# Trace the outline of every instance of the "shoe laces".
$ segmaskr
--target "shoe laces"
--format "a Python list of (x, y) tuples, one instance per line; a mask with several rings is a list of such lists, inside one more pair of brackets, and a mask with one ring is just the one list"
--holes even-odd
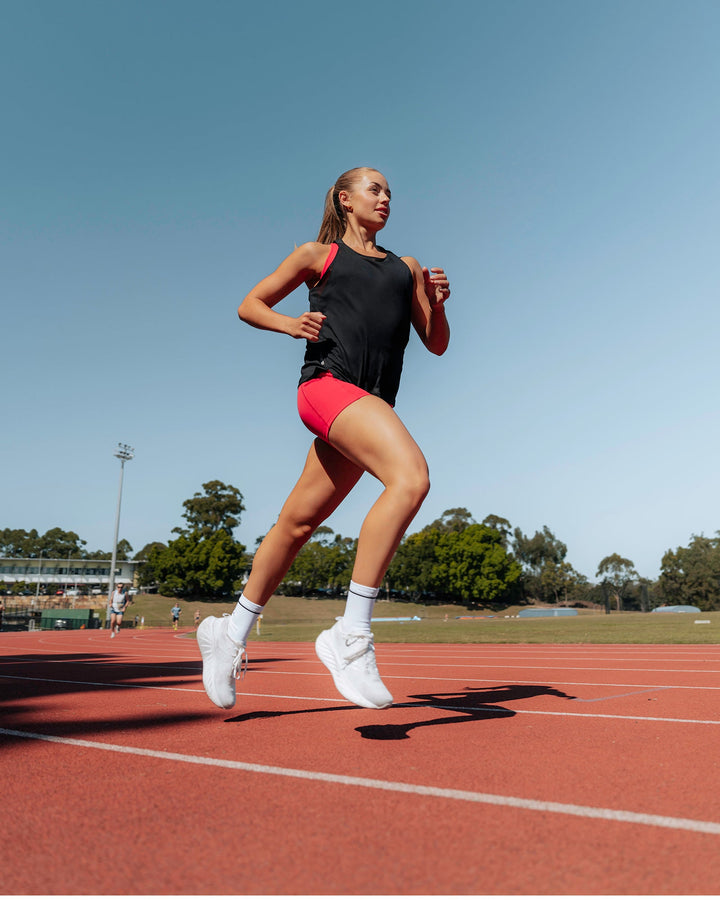
[[(237, 680), (240, 678), (244, 679), (248, 666), (248, 658), (245, 645), (234, 642), (228, 635), (228, 638), (236, 649), (234, 654), (231, 673), (233, 678)], [(230, 618), (229, 614), (224, 613), (222, 618)]]
[(244, 678), (248, 667), (248, 656), (245, 647), (237, 644), (238, 648), (233, 660), (232, 675), (234, 679)]
[(346, 665), (351, 663), (368, 653), (370, 650), (374, 650), (373, 635), (371, 634), (357, 633), (343, 634), (343, 640), (346, 650), (343, 656)]

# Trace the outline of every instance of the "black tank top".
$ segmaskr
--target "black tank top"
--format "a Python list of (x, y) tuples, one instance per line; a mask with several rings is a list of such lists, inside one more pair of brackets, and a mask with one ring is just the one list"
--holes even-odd
[(409, 268), (397, 255), (378, 247), (387, 255), (383, 259), (361, 255), (339, 240), (337, 254), (317, 285), (309, 290), (310, 310), (326, 314), (317, 342), (308, 341), (300, 379), (301, 384), (329, 371), (338, 379), (352, 383), (394, 405), (402, 369), (404, 353), (409, 337), (414, 279)]

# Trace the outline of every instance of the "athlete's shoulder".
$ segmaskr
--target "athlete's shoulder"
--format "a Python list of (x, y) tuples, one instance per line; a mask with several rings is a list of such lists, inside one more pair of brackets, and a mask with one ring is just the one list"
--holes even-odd
[(296, 248), (294, 252), (298, 257), (306, 263), (314, 263), (318, 261), (324, 261), (331, 249), (331, 244), (327, 244), (313, 241), (302, 244)]
[(315, 241), (311, 241), (302, 244), (295, 248), (290, 258), (293, 262), (298, 271), (302, 274), (305, 280), (312, 278), (314, 276), (318, 277), (327, 259), (331, 249), (331, 245), (322, 243)]
[(409, 256), (401, 256), (400, 259), (407, 265), (411, 272), (415, 275), (422, 275), (422, 269), (417, 259), (413, 257)]

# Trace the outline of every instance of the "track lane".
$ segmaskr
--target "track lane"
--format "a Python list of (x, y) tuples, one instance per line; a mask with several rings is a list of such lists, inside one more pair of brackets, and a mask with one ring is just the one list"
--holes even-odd
[[(718, 836), (683, 829), (553, 811), (552, 803), (714, 825), (718, 774), (713, 762), (717, 743), (716, 676), (695, 663), (697, 684), (654, 686), (619, 695), (606, 654), (595, 672), (605, 680), (571, 688), (564, 682), (567, 648), (530, 648), (532, 659), (518, 650), (452, 647), (420, 649), (402, 645), (378, 645), (378, 657), (399, 703), (386, 711), (358, 710), (334, 696), (334, 687), (307, 645), (255, 643), (237, 708), (226, 713), (211, 707), (202, 692), (196, 647), (187, 639), (149, 631), (131, 640), (103, 641), (73, 634), (45, 635), (41, 644), (0, 636), (0, 688), (6, 707), (2, 727), (94, 744), (39, 746), (48, 742), (0, 734), (4, 758), (42, 786), (40, 794), (14, 783), (13, 828), (37, 826), (43, 807), (53, 821), (69, 808), (76, 823), (101, 834), (112, 813), (133, 828), (129, 849), (134, 862), (124, 877), (95, 864), (63, 873), (68, 885), (88, 884), (92, 893), (116, 893), (130, 874), (143, 893), (700, 893), (718, 880)], [(352, 779), (421, 786), (435, 795), (370, 789)], [(527, 807), (461, 800), (442, 791), (518, 799)], [(319, 773), (348, 781), (303, 783), (271, 769)], [(682, 722), (643, 712), (660, 703), (685, 709)], [(42, 866), (29, 866), (23, 874), (9, 868), (25, 887), (40, 886)], [(667, 648), (662, 665), (636, 666), (630, 650), (622, 648), (624, 668), (668, 670)], [(223, 771), (212, 763), (197, 764), (190, 757), (266, 768)], [(71, 837), (59, 829), (52, 839), (69, 854)], [(689, 758), (708, 762), (688, 773), (678, 762)], [(232, 848), (245, 842), (254, 848), (243, 860)], [(677, 854), (694, 859), (692, 869), (678, 865)], [(417, 665), (418, 658), (436, 660), (436, 670)], [(687, 669), (689, 656), (679, 653), (674, 664)], [(134, 750), (171, 756), (134, 757)], [(132, 804), (141, 798), (143, 824)], [(553, 667), (552, 649), (565, 656)]]

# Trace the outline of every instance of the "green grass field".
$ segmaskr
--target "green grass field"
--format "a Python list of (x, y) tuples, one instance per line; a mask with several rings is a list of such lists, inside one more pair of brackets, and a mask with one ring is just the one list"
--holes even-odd
[[(429, 643), (590, 643), (711, 644), (720, 643), (720, 612), (700, 613), (613, 613), (607, 616), (604, 611), (582, 610), (578, 616), (529, 619), (513, 618), (521, 607), (511, 607), (499, 613), (484, 610), (470, 612), (459, 606), (430, 606), (382, 601), (376, 604), (375, 615), (379, 617), (419, 616), (422, 621), (401, 623), (375, 622), (373, 628), (376, 642)], [(273, 597), (262, 620), (259, 636), (254, 630), (250, 640), (269, 641), (314, 641), (320, 630), (331, 625), (344, 609), (344, 600), (314, 600), (305, 598)], [(174, 599), (149, 595), (137, 595), (126, 616), (126, 621), (132, 621), (135, 616), (145, 616), (145, 626), (169, 626)], [(232, 612), (235, 603), (195, 603), (180, 601), (182, 612), (180, 622), (185, 629), (193, 624), (196, 609), (202, 617)], [(468, 620), (457, 620), (462, 615), (494, 617)], [(709, 624), (696, 624), (696, 620), (709, 620)]]

